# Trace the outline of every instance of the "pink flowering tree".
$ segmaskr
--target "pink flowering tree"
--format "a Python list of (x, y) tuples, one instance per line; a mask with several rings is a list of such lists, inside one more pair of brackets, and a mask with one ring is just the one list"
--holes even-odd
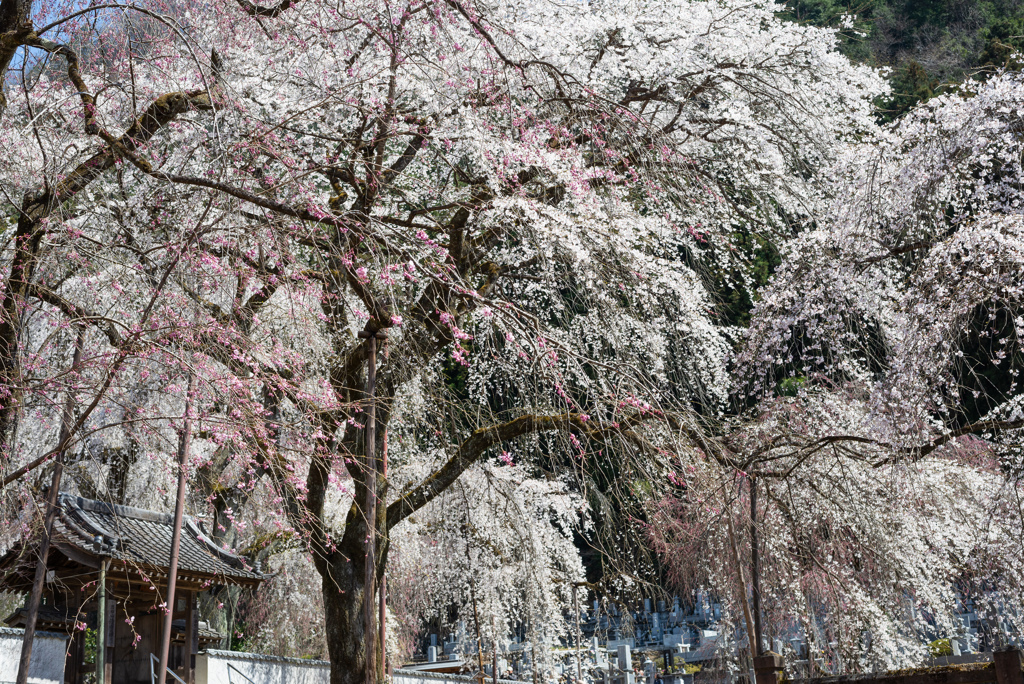
[[(667, 470), (666, 456), (699, 438), (695, 410), (714, 417), (728, 406), (730, 331), (720, 326), (702, 274), (709, 265), (734, 265), (736, 226), (783, 238), (794, 224), (826, 210), (819, 173), (836, 159), (837, 145), (871, 129), (869, 100), (883, 90), (879, 77), (836, 54), (834, 32), (780, 22), (772, 0), (571, 5), (443, 1), (329, 3), (314, 1), (67, 6), (3, 2), (3, 59), (17, 72), (6, 84), (0, 143), (13, 163), (2, 172), (11, 225), (5, 232), (0, 359), (4, 390), (0, 419), (8, 473), (46, 453), (33, 403), (52, 395), (36, 378), (58, 376), (66, 366), (72, 326), (87, 330), (91, 380), (75, 390), (81, 404), (72, 441), (81, 466), (80, 485), (106, 497), (166, 486), (190, 376), (198, 379), (190, 410), (198, 425), (189, 472), (195, 493), (212, 507), (214, 535), (229, 546), (248, 533), (268, 544), (300, 541), (320, 577), (333, 682), (364, 680), (364, 569), (370, 537), (381, 540), (371, 561), (381, 576), (387, 564), (391, 535), (483, 461), (581, 475), (593, 459), (613, 460), (619, 472), (651, 480)], [(385, 333), (377, 359), (377, 423), (395, 436), (386, 476), (365, 452), (367, 341), (356, 334)], [(372, 521), (363, 510), (367, 495), (381, 503)]]
[(755, 478), (761, 494), (755, 522), (760, 537), (762, 597), (767, 638), (782, 638), (800, 631), (832, 671), (920, 665), (930, 639), (968, 637), (956, 616), (959, 601), (971, 599), (978, 614), (989, 618), (990, 646), (1020, 630), (1021, 506), (1022, 364), (1024, 247), (1021, 218), (1021, 113), (1024, 109), (1024, 84), (1018, 74), (1002, 74), (983, 84), (964, 85), (965, 92), (936, 99), (893, 124), (846, 146), (828, 172), (830, 197), (815, 222), (782, 248), (782, 265), (761, 295), (737, 358), (737, 389), (756, 403), (751, 415), (723, 429), (723, 438), (679, 454), (678, 491), (657, 509), (651, 531), (679, 580), (694, 586), (711, 586), (731, 600), (731, 621), (741, 629), (751, 605), (749, 477)]

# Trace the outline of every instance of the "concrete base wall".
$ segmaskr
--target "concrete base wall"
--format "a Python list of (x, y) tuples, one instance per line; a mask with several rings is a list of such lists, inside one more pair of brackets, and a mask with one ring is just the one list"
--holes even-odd
[[(29, 670), (29, 684), (63, 684), (65, 659), (69, 638), (66, 634), (47, 632), (36, 632), (34, 640)], [(0, 628), (0, 684), (16, 682), (24, 635), (24, 629)]]
[(930, 659), (927, 665), (933, 667), (937, 666), (971, 664), (974, 663), (991, 662), (994, 660), (991, 652), (981, 652), (979, 653), (969, 653), (958, 656), (943, 656)]
[[(392, 673), (393, 684), (480, 684), (480, 679), (473, 676), (460, 675), (443, 673), (435, 673), (412, 670), (395, 669)], [(498, 684), (525, 684), (521, 681), (507, 680), (499, 678)], [(482, 684), (491, 684), (495, 680), (490, 676), (486, 676)], [(532, 678), (528, 681), (532, 682)]]
[(330, 663), (326, 661), (279, 657), (248, 653), (214, 650), (207, 650), (197, 655), (196, 662), (196, 684), (330, 684)]

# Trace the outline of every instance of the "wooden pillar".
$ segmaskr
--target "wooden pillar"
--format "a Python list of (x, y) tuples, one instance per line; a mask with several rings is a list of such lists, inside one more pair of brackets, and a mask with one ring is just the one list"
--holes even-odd
[(101, 557), (100, 564), (100, 573), (97, 588), (97, 620), (95, 661), (96, 675), (96, 681), (101, 684), (105, 678), (106, 648), (106, 611), (107, 607), (106, 586), (106, 573), (109, 560)]
[(383, 679), (383, 672), (378, 672), (377, 643), (377, 627), (376, 623), (378, 606), (376, 600), (377, 550), (377, 529), (378, 465), (375, 446), (376, 416), (375, 390), (376, 378), (376, 352), (378, 339), (386, 339), (383, 332), (368, 329), (358, 332), (358, 338), (368, 339), (366, 396), (368, 400), (364, 433), (365, 459), (364, 482), (366, 494), (363, 514), (368, 528), (364, 566), (363, 609), (364, 616), (365, 684), (379, 684)]
[(78, 676), (79, 670), (81, 666), (83, 655), (81, 651), (81, 631), (75, 630), (70, 639), (65, 657), (65, 661), (64, 684), (80, 684)]
[(117, 603), (115, 598), (108, 598), (106, 610), (106, 633), (105, 646), (106, 656), (104, 664), (104, 680), (102, 684), (112, 684), (113, 680), (112, 671), (115, 654), (115, 646), (117, 611)]
[[(51, 484), (47, 497), (43, 520), (42, 536), (32, 589), (26, 604), (27, 611), (20, 659), (16, 680), (17, 684), (27, 684), (39, 608), (41, 604), (47, 570), (47, 563), (53, 527), (57, 512), (64, 458), (64, 452), (70, 439), (73, 416), (74, 392), (69, 388), (63, 410), (57, 450)], [(84, 341), (85, 327), (79, 327), (70, 374), (74, 376), (80, 365)]]
[[(169, 664), (170, 646), (173, 634), (173, 618), (177, 600), (176, 590), (185, 500), (186, 480), (186, 468), (189, 458), (192, 436), (192, 419), (191, 410), (196, 390), (196, 373), (190, 373), (189, 382), (184, 411), (184, 426), (179, 436), (177, 460), (178, 464), (177, 494), (169, 562), (167, 574), (166, 607), (163, 623), (162, 641), (160, 645), (159, 668), (156, 678), (157, 684), (165, 684)], [(182, 652), (187, 655), (187, 642)]]
[(781, 684), (783, 680), (783, 671), (784, 661), (782, 656), (769, 651), (754, 658), (754, 667), (756, 680), (756, 684)]
[[(752, 654), (756, 656), (763, 653), (763, 642), (761, 608), (759, 544), (757, 525), (757, 498), (758, 490), (756, 478), (749, 476), (750, 500), (750, 526), (752, 574), (751, 580), (752, 608), (754, 628)], [(811, 671), (813, 671), (813, 655), (811, 655)]]
[(1024, 684), (1024, 676), (1022, 676), (1022, 658), (1021, 651), (1015, 648), (1011, 648), (1006, 650), (995, 651), (993, 655), (997, 684)]
[(184, 642), (183, 647), (183, 667), (185, 671), (185, 681), (189, 684), (195, 684), (195, 671), (196, 655), (198, 651), (198, 622), (197, 595), (195, 591), (183, 592), (186, 604)]

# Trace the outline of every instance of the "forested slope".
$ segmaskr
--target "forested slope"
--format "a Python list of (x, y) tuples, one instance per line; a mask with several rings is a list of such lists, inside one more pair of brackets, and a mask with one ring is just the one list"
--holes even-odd
[[(950, 88), (967, 78), (983, 78), (999, 67), (1012, 64), (1014, 51), (1024, 48), (1024, 3), (1019, 0), (788, 0), (783, 15), (790, 19), (815, 25), (839, 27), (845, 25), (842, 52), (854, 60), (880, 67), (889, 67), (893, 95), (880, 103), (882, 120), (892, 120), (916, 104)], [(856, 17), (851, 26), (844, 18), (851, 15)]]

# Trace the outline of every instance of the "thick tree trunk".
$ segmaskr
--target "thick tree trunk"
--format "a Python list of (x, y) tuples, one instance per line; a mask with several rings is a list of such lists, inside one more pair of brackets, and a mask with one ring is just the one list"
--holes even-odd
[[(31, 4), (30, 0), (0, 0), (0, 74), (6, 76), (9, 67), (19, 47), (31, 28), (30, 17)], [(7, 104), (6, 96), (4, 92), (7, 79), (3, 77), (0, 81), (0, 118), (4, 114)]]
[(39, 206), (26, 196), (18, 223), (15, 239), (15, 250), (7, 280), (2, 291), (2, 310), (0, 314), (0, 455), (6, 461), (9, 457), (22, 399), (19, 350), (20, 326), (28, 285), (32, 280), (36, 261), (43, 232), (39, 227), (33, 213)]
[[(348, 525), (338, 552), (332, 553), (328, 561), (316, 564), (322, 575), (322, 591), (325, 613), (327, 645), (331, 668), (331, 684), (364, 684), (366, 673), (365, 621), (363, 613), (365, 580), (364, 571), (366, 528), (364, 524)], [(379, 662), (381, 644), (376, 643), (374, 656)], [(378, 580), (380, 573), (382, 563), (378, 563)], [(376, 678), (381, 681), (382, 677), (379, 671)], [(379, 553), (386, 553), (386, 549), (378, 549)]]
[(322, 588), (325, 612), (327, 644), (331, 667), (331, 684), (364, 684), (366, 663), (364, 642), (363, 591), (363, 566), (352, 561), (341, 560), (330, 564), (331, 572), (324, 576)]

